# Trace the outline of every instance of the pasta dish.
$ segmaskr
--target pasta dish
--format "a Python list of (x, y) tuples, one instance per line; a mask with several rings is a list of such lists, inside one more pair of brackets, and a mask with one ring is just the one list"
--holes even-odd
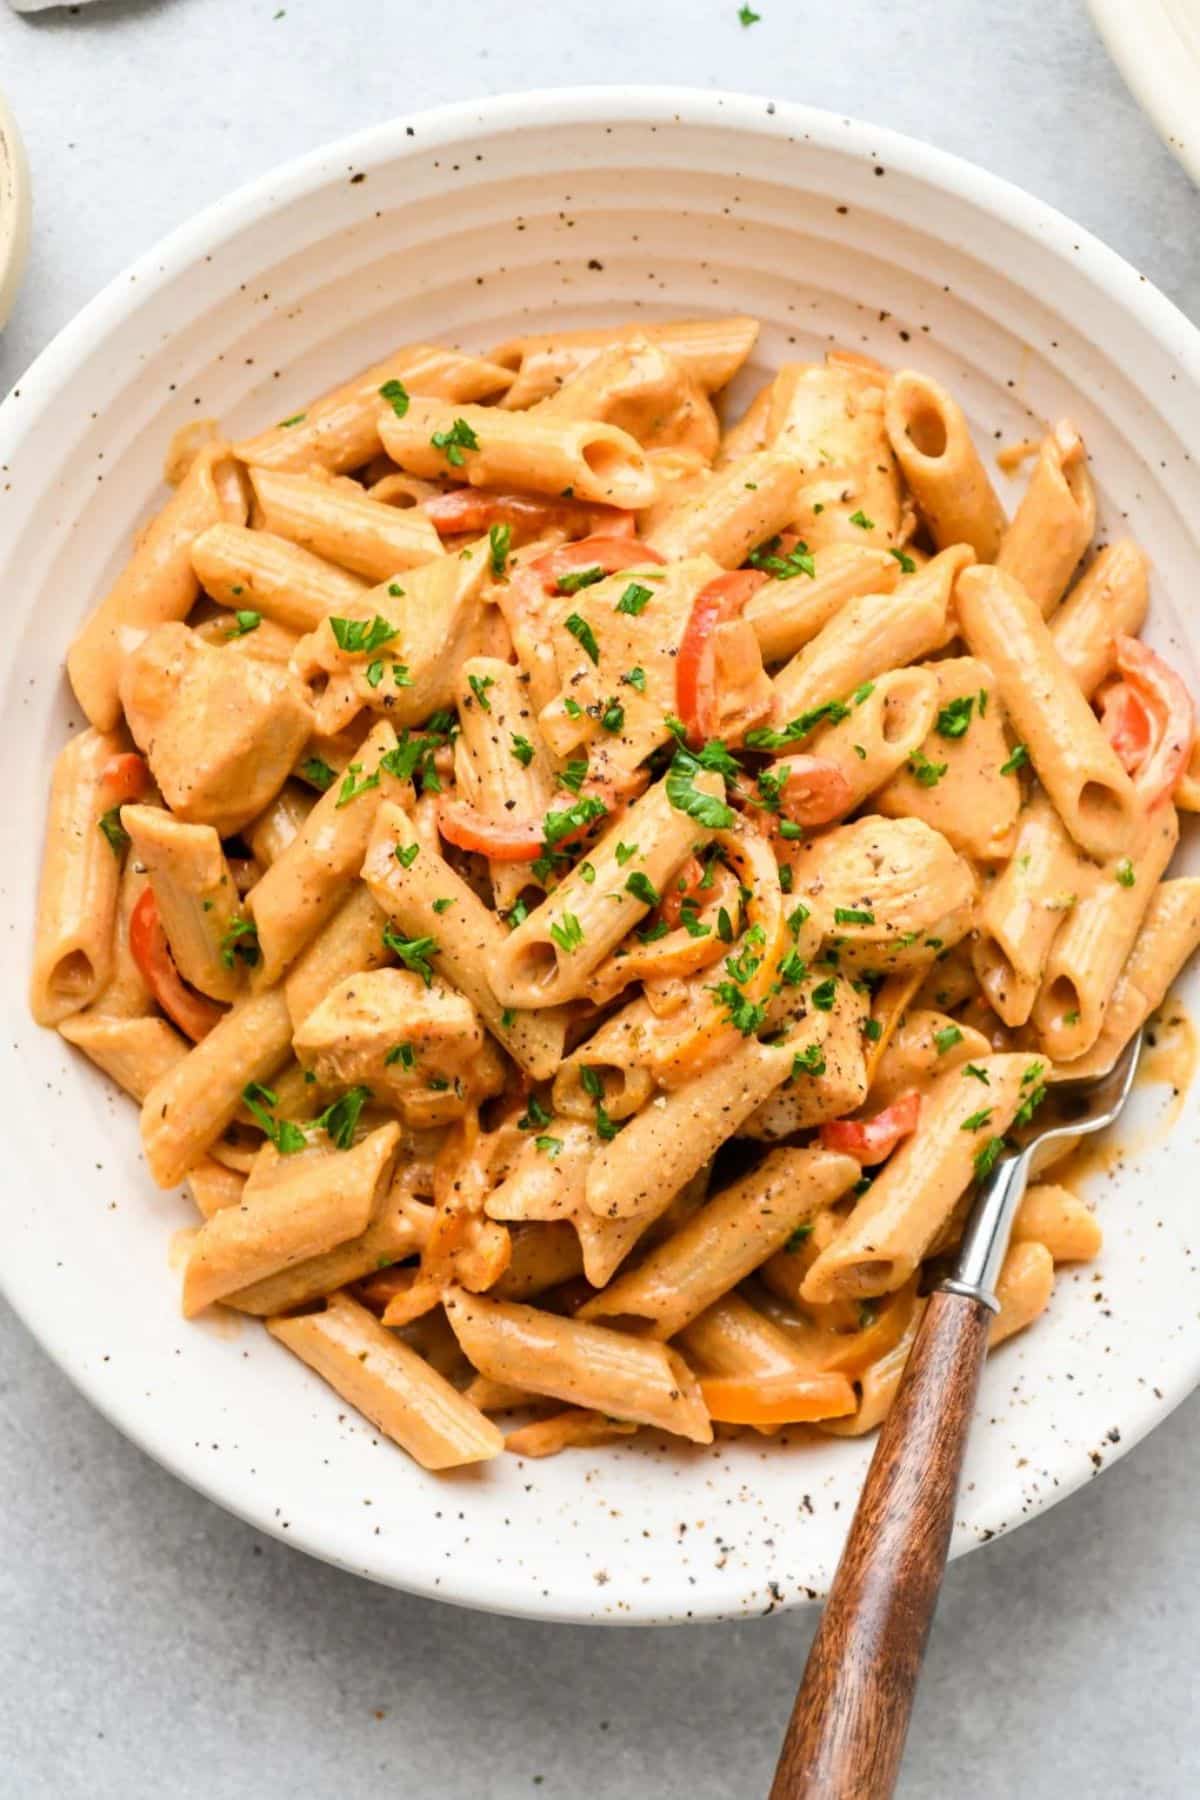
[[(53, 768), (34, 958), (31, 1008), (139, 1103), (145, 1165), (159, 1188), (186, 1185), (199, 1216), (182, 1275), (184, 1315), (220, 1306), (251, 1316), (427, 1470), (605, 1442), (654, 1427), (702, 1445), (729, 1428), (865, 1433), (884, 1417), (923, 1313), (982, 1179), (1060, 1081), (1104, 1070), (1154, 1011), (1200, 940), (1200, 880), (1168, 875), (1182, 812), (1200, 809), (1194, 706), (1180, 675), (1138, 636), (1148, 605), (1148, 559), (1129, 537), (1095, 547), (1096, 507), (1084, 443), (1067, 420), (1003, 458), (1031, 472), (1010, 519), (954, 398), (936, 380), (846, 351), (781, 366), (735, 421), (713, 405), (753, 352), (758, 324), (739, 316), (520, 337), (481, 355), (410, 345), (246, 441), (231, 442), (209, 421), (177, 434), (166, 462), (171, 494), (70, 646), (67, 673), (86, 721)], [(1096, 1256), (1101, 1230), (1085, 1201), (1053, 1177), (1028, 1190), (1001, 1277), (993, 1344), (1031, 1323), (1050, 1302), (1056, 1264)]]

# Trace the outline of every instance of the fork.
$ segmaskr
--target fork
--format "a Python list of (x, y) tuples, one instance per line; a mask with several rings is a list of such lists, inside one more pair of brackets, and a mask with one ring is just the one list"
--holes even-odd
[(980, 1187), (966, 1225), (956, 1271), (931, 1292), (901, 1383), (880, 1434), (816, 1637), (812, 1645), (780, 1755), (769, 1800), (885, 1800), (894, 1792), (928, 1634), (946, 1565), (961, 1470), (992, 1317), (998, 1310), (995, 1288), (1014, 1218), (1031, 1176), (1047, 1165), (1049, 1147), (1068, 1137), (1091, 1135), (1117, 1120), (1132, 1087), (1143, 1041), (1140, 1030), (1107, 1073), (1084, 1081), (1056, 1083), (1056, 1093), (1088, 1101), (1080, 1117), (1046, 1126), (1019, 1149), (1002, 1156)]

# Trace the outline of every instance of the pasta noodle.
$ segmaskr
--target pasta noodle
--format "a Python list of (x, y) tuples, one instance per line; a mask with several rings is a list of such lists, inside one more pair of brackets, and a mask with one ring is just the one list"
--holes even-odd
[[(139, 1104), (144, 1163), (158, 1187), (186, 1183), (199, 1218), (183, 1275), (184, 1314), (222, 1307), (262, 1322), (275, 1339), (426, 1470), (548, 1455), (659, 1430), (700, 1446), (726, 1430), (867, 1432), (887, 1414), (943, 1259), (959, 1245), (977, 1186), (1055, 1084), (1107, 1070), (1200, 945), (1200, 879), (1170, 874), (1183, 814), (1200, 808), (1196, 717), (1182, 677), (1139, 637), (1149, 602), (1149, 559), (1128, 536), (1092, 552), (1097, 507), (1080, 435), (1064, 422), (1000, 465), (1035, 459), (1010, 523), (956, 399), (929, 376), (844, 349), (780, 366), (733, 421), (713, 403), (754, 349), (757, 321), (730, 316), (517, 336), (484, 354), (413, 343), (231, 444), (216, 420), (191, 423), (169, 448), (170, 495), (70, 645), (67, 672), (89, 722), (59, 752), (51, 779), (29, 998), (33, 1014)], [(1031, 1324), (1051, 1301), (1055, 1265), (1096, 1256), (1101, 1226), (1082, 1197), (1048, 1179), (1027, 1190), (999, 1278), (992, 1345)], [(521, 1409), (506, 1437), (487, 1415)]]

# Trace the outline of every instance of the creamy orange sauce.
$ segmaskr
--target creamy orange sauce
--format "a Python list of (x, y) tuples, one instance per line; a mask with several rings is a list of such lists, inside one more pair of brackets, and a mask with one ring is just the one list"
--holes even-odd
[(1149, 1021), (1137, 1081), (1139, 1085), (1164, 1085), (1173, 1090), (1159, 1128), (1165, 1131), (1173, 1126), (1196, 1073), (1198, 1042), (1196, 1028), (1182, 1005), (1169, 995), (1162, 1008)]
[(1181, 1003), (1170, 995), (1146, 1026), (1146, 1042), (1134, 1085), (1169, 1088), (1165, 1104), (1148, 1127), (1134, 1134), (1117, 1126), (1090, 1139), (1083, 1139), (1060, 1160), (1052, 1164), (1054, 1179), (1075, 1190), (1097, 1176), (1111, 1175), (1125, 1159), (1155, 1148), (1167, 1138), (1174, 1127), (1194, 1077), (1200, 1045), (1195, 1026)]

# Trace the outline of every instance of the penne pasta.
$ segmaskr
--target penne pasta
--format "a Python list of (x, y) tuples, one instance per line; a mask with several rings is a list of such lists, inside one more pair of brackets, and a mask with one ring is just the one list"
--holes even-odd
[(37, 906), (30, 1005), (37, 1022), (52, 1026), (88, 1006), (104, 992), (114, 973), (114, 942), (122, 853), (111, 811), (111, 784), (106, 775), (122, 748), (119, 739), (88, 729), (70, 741), (55, 759)]
[(1095, 872), (1064, 919), (1050, 949), (1032, 1018), (1041, 1045), (1056, 1062), (1067, 1062), (1085, 1053), (1098, 1039), (1114, 985), (1136, 939), (1145, 912), (1178, 842), (1179, 828), (1175, 809), (1166, 803), (1148, 816), (1142, 842), (1133, 855), (1113, 859)]
[(805, 1278), (801, 1294), (808, 1302), (863, 1299), (897, 1290), (909, 1279), (956, 1203), (973, 1179), (981, 1153), (1003, 1136), (1045, 1068), (1022, 1054), (983, 1058), (979, 1066), (988, 1079), (983, 1083), (956, 1069), (940, 1077), (923, 1097), (918, 1130), (895, 1151), (827, 1249), (822, 1251)]
[(437, 401), (414, 399), (401, 419), (389, 412), (380, 417), (380, 431), (386, 451), (402, 470), (429, 479), (456, 475), (472, 486), (504, 489), (513, 486), (556, 497), (570, 489), (569, 498), (630, 510), (648, 505), (654, 497), (654, 484), (644, 449), (632, 435), (614, 425), (475, 406), (453, 407)]
[(362, 864), (380, 801), (406, 792), (406, 783), (390, 773), (385, 760), (398, 744), (392, 726), (381, 721), (372, 731), (341, 782), (330, 787), (307, 816), (295, 838), (246, 896), (246, 909), (256, 929), (259, 960), (253, 971), (253, 985), (260, 991), (273, 985), (348, 895)]
[(1046, 618), (1056, 609), (1095, 531), (1096, 505), (1083, 442), (1069, 422), (1060, 422), (1042, 441), (1026, 493), (1004, 535), (995, 560), (997, 567), (1018, 582)]
[(142, 1104), (141, 1131), (146, 1164), (158, 1187), (169, 1188), (178, 1183), (222, 1134), (235, 1115), (247, 1084), (268, 1080), (287, 1060), (291, 1042), (291, 1019), (281, 990), (276, 989), (241, 1000), (185, 1057), (153, 1083)]
[(864, 596), (891, 593), (901, 577), (901, 563), (887, 551), (856, 543), (835, 540), (812, 553), (812, 574), (800, 573), (765, 583), (747, 602), (743, 615), (754, 629), (764, 661), (770, 663), (790, 659), (828, 625), (848, 602)]
[(558, 1318), (535, 1309), (455, 1290), (446, 1297), (446, 1312), (464, 1353), (480, 1373), (491, 1379), (621, 1419), (654, 1426), (700, 1443), (711, 1443), (712, 1433), (697, 1383), (680, 1355), (666, 1347), (581, 1321)]
[[(69, 675), (89, 720), (53, 768), (30, 1006), (140, 1104), (143, 1157), (155, 1185), (187, 1184), (199, 1215), (182, 1291), (188, 1317), (219, 1304), (255, 1319), (428, 1470), (605, 1444), (656, 1427), (705, 1445), (718, 1424), (771, 1436), (801, 1422), (856, 1436), (886, 1416), (934, 1284), (961, 1243), (974, 1192), (1055, 1084), (1107, 1071), (1200, 944), (1200, 879), (1170, 875), (1181, 812), (1200, 810), (1194, 706), (1180, 672), (1139, 637), (1149, 602), (1149, 558), (1129, 537), (1093, 551), (1096, 505), (1081, 437), (1066, 423), (996, 456), (1005, 472), (1035, 458), (1023, 500), (1009, 523), (956, 400), (931, 378), (844, 348), (749, 375), (750, 405), (724, 428), (719, 391), (747, 361), (759, 329), (748, 317), (646, 322), (517, 336), (485, 355), (410, 343), (231, 446), (216, 419), (190, 421), (170, 441), (167, 501), (69, 650)], [(1027, 1192), (1000, 1275), (993, 1344), (1033, 1321), (1051, 1299), (1055, 1264), (1098, 1254), (1099, 1223), (1071, 1190), (1044, 1180)], [(534, 1408), (505, 1438), (485, 1413)]]
[(431, 522), (419, 511), (393, 508), (365, 494), (354, 482), (252, 467), (250, 478), (264, 529), (296, 544), (320, 558), (375, 582), (382, 582), (441, 555), (441, 543)]
[(971, 438), (965, 415), (951, 395), (934, 380), (909, 369), (893, 374), (888, 384), (885, 407), (885, 426), (903, 475), (939, 549), (966, 543), (980, 562), (994, 562), (1007, 528), (1004, 512)]
[(334, 1295), (323, 1312), (267, 1320), (269, 1332), (330, 1384), (332, 1388), (425, 1468), (440, 1471), (488, 1460), (504, 1448), (503, 1434), (428, 1363), (345, 1294)]
[(233, 610), (255, 611), (293, 632), (313, 631), (329, 614), (341, 613), (352, 607), (365, 591), (366, 582), (279, 535), (223, 522), (209, 527), (191, 543), (191, 563), (202, 588), (213, 600)]
[(580, 1318), (618, 1321), (630, 1318), (648, 1322), (651, 1337), (670, 1339), (761, 1265), (818, 1211), (835, 1203), (857, 1183), (861, 1167), (851, 1158), (815, 1148), (773, 1150), (758, 1168), (707, 1202), (679, 1232), (649, 1252), (633, 1271), (622, 1275), (581, 1309)]
[(130, 839), (133, 854), (146, 869), (172, 956), (185, 981), (216, 1000), (231, 1002), (244, 990), (247, 964), (258, 959), (253, 933), (245, 930), (238, 892), (218, 835), (212, 826), (181, 823), (162, 808), (131, 804), (120, 809), (121, 824)]
[(919, 659), (940, 645), (945, 636), (949, 603), (957, 576), (971, 558), (965, 545), (946, 550), (890, 593), (867, 595), (851, 600), (774, 676), (774, 721), (790, 744), (804, 741), (806, 716), (833, 703), (846, 704), (861, 686), (892, 667)]
[[(188, 1317), (291, 1266), (305, 1263), (366, 1232), (386, 1192), (398, 1144), (399, 1127), (393, 1122), (368, 1135), (352, 1149), (310, 1150), (272, 1162), (268, 1178), (256, 1184), (260, 1164), (256, 1162), (237, 1205), (220, 1209), (203, 1224), (192, 1244), (184, 1275), (181, 1307)], [(275, 1155), (271, 1146), (265, 1146), (259, 1157)]]
[(1056, 647), (1036, 604), (1012, 577), (999, 570), (980, 566), (964, 571), (956, 584), (955, 601), (963, 633), (972, 652), (990, 665), (1014, 728), (1038, 777), (1072, 837), (1090, 855), (1103, 858), (1120, 852), (1132, 833), (1139, 811), (1133, 786)]
[(1084, 694), (1090, 698), (1115, 665), (1116, 641), (1121, 634), (1135, 634), (1143, 624), (1148, 604), (1148, 562), (1142, 550), (1127, 537), (1105, 547), (1077, 581), (1051, 619), (1051, 635), (1060, 658), (1071, 671)]
[(114, 1017), (89, 1012), (72, 1015), (59, 1024), (59, 1032), (141, 1105), (149, 1091), (188, 1055), (188, 1042), (161, 1017)]
[(511, 374), (496, 363), (441, 347), (417, 344), (400, 349), (346, 383), (319, 397), (279, 424), (235, 446), (240, 461), (260, 467), (303, 473), (316, 466), (336, 474), (360, 468), (381, 450), (378, 423), (381, 400), (403, 409), (408, 395), (420, 395), (452, 402), (476, 402), (503, 393), (511, 384)]
[(510, 339), (489, 352), (489, 360), (514, 372), (514, 380), (499, 404), (507, 408), (526, 408), (551, 395), (614, 342), (643, 337), (657, 345), (678, 361), (706, 394), (727, 385), (749, 355), (758, 337), (759, 323), (750, 317), (635, 324), (619, 330), (579, 330)]
[(745, 561), (751, 551), (783, 530), (795, 510), (797, 492), (803, 477), (803, 464), (794, 456), (770, 448), (725, 466), (679, 493), (669, 493), (645, 512), (640, 522), (642, 535), (667, 560), (707, 555), (723, 568), (733, 570)]
[(200, 590), (190, 557), (194, 540), (209, 527), (224, 520), (240, 523), (245, 519), (245, 499), (227, 444), (210, 444), (196, 456), (181, 483), (162, 511), (150, 522), (119, 578), (73, 640), (66, 660), (71, 685), (90, 722), (98, 731), (111, 732), (121, 716), (119, 687), (125, 659), (155, 627), (186, 618)]

